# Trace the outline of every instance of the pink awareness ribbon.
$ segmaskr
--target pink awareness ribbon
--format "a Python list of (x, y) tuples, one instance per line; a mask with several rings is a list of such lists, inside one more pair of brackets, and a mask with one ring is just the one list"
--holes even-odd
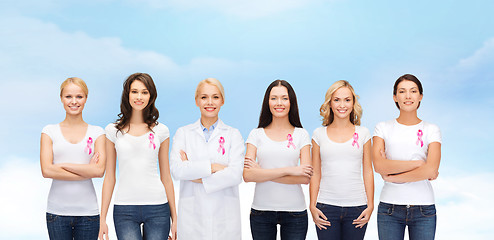
[(419, 129), (417, 133), (418, 138), (416, 142), (416, 145), (419, 145), (420, 142), (420, 146), (423, 147), (423, 142), (422, 138), (423, 134), (422, 130)]
[(91, 148), (93, 141), (93, 140), (90, 136), (87, 141), (87, 145), (85, 149), (86, 153), (87, 151), (89, 156), (92, 152), (92, 148)]
[(149, 135), (149, 140), (150, 140), (149, 144), (149, 148), (153, 147), (154, 150), (156, 147), (155, 143), (154, 142), (154, 135), (155, 134), (151, 133)]
[(219, 140), (219, 146), (217, 151), (222, 153), (223, 156), (225, 154), (225, 150), (224, 146), (225, 140), (223, 137), (220, 137)]
[(296, 147), (293, 142), (293, 138), (291, 134), (288, 134), (287, 137), (288, 143), (287, 148), (290, 148), (292, 145), (293, 149), (296, 149)]
[(359, 138), (358, 133), (354, 133), (353, 136), (353, 140), (352, 145), (353, 147), (356, 143), (358, 149), (359, 147), (358, 140)]

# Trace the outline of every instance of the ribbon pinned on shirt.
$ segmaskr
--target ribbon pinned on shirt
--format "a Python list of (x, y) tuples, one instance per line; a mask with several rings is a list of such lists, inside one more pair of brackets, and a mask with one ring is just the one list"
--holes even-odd
[(353, 136), (353, 140), (352, 145), (353, 147), (356, 143), (358, 149), (359, 147), (358, 140), (359, 138), (358, 133), (354, 133)]
[(91, 148), (93, 141), (93, 140), (90, 136), (87, 141), (87, 145), (85, 149), (85, 152), (89, 153), (88, 154), (89, 156), (92, 152), (92, 148)]
[(416, 145), (419, 145), (420, 142), (420, 146), (423, 147), (424, 143), (423, 145), (423, 141), (422, 138), (423, 134), (422, 130), (419, 129), (417, 133), (418, 138), (416, 142)]
[(151, 133), (149, 135), (149, 140), (150, 140), (149, 144), (149, 148), (151, 148), (152, 146), (153, 150), (157, 147), (156, 146), (154, 142), (154, 135), (155, 134)]
[(219, 146), (217, 151), (222, 153), (223, 156), (225, 154), (225, 150), (224, 146), (225, 140), (223, 137), (220, 137), (219, 140)]
[(291, 134), (288, 134), (287, 137), (288, 143), (287, 148), (293, 147), (293, 149), (296, 149), (296, 147), (293, 142), (293, 138)]

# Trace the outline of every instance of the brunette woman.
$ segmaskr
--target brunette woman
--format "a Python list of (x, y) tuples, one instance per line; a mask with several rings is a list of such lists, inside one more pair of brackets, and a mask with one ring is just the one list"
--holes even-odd
[(163, 124), (158, 122), (159, 113), (155, 106), (155, 101), (157, 97), (156, 87), (151, 76), (145, 73), (136, 73), (129, 76), (124, 83), (121, 101), (119, 119), (106, 127), (106, 146), (108, 155), (107, 170), (103, 185), (102, 200), (101, 225), (99, 235), (101, 240), (105, 234), (108, 240), (108, 227), (106, 223), (106, 219), (116, 180), (116, 164), (118, 158), (119, 168), (119, 186), (115, 195), (113, 214), (115, 230), (118, 239), (123, 240), (146, 239), (165, 240), (169, 237), (171, 217), (171, 238), (176, 239), (177, 217), (175, 207), (175, 199), (173, 185), (170, 174), (168, 157), (169, 141), (169, 129)]

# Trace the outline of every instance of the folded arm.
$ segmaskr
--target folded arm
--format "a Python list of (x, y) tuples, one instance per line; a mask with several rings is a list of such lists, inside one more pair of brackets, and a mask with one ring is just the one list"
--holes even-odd
[(185, 146), (185, 134), (184, 130), (180, 128), (177, 131), (173, 139), (172, 149), (170, 155), (170, 167), (172, 176), (177, 180), (194, 180), (202, 178), (211, 175), (211, 163), (208, 161), (189, 161), (182, 161), (180, 152), (186, 150)]
[(93, 178), (97, 177), (98, 178), (103, 177), (106, 165), (106, 154), (105, 143), (106, 139), (105, 135), (100, 135), (97, 139), (95, 143), (95, 153), (92, 158), (89, 164), (81, 164), (65, 163), (59, 164), (62, 168), (68, 171), (83, 177), (88, 178)]
[(42, 132), (40, 143), (40, 162), (42, 174), (43, 178), (50, 178), (58, 180), (75, 181), (88, 179), (88, 178), (66, 170), (61, 167), (61, 166), (57, 164), (53, 164), (53, 143), (50, 137), (46, 134)]
[(423, 165), (425, 161), (419, 160), (404, 161), (398, 160), (391, 160), (387, 158), (381, 154), (385, 152), (385, 143), (383, 139), (374, 135), (373, 140), (372, 153), (372, 157), (374, 165), (374, 170), (382, 175), (397, 174), (407, 172), (417, 168)]
[(228, 160), (228, 165), (221, 170), (215, 172), (209, 176), (202, 178), (202, 182), (207, 193), (210, 193), (240, 184), (242, 181), (242, 173), (243, 169), (244, 157), (245, 148), (243, 138), (238, 130), (234, 130), (231, 136), (231, 143), (229, 151)]
[(417, 168), (407, 172), (399, 174), (383, 176), (384, 180), (391, 182), (400, 183), (409, 182), (413, 182), (425, 180), (431, 180), (436, 179), (438, 175), (438, 171), (440, 163), (441, 155), (441, 143), (437, 142), (429, 143), (428, 150), (427, 158), (424, 165)]
[[(289, 176), (304, 177), (309, 178), (312, 174), (312, 167), (309, 162), (309, 164), (291, 167), (278, 168), (270, 169), (264, 169), (260, 167), (254, 159), (256, 159), (256, 155), (257, 149), (253, 144), (247, 143), (247, 149), (245, 158), (243, 178), (247, 182), (260, 182), (273, 181), (278, 179), (282, 177)], [(293, 179), (286, 178), (281, 180), (293, 181)], [(307, 147), (307, 151), (309, 146), (304, 146)]]

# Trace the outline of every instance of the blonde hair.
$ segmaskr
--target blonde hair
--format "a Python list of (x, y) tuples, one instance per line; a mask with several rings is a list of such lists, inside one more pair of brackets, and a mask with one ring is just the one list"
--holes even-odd
[(200, 87), (205, 84), (209, 84), (217, 87), (220, 92), (221, 95), (223, 99), (223, 101), (225, 100), (225, 96), (224, 89), (220, 81), (214, 78), (206, 78), (198, 83), (195, 93), (195, 99), (198, 96)]
[(345, 87), (349, 89), (352, 93), (353, 97), (353, 108), (350, 114), (350, 122), (355, 125), (360, 125), (360, 121), (362, 114), (362, 108), (358, 101), (359, 96), (355, 94), (353, 87), (347, 81), (343, 80), (339, 80), (331, 85), (327, 91), (325, 97), (325, 102), (321, 105), (320, 110), (320, 114), (323, 118), (323, 126), (328, 126), (333, 122), (334, 118), (334, 114), (331, 109), (330, 102), (333, 94), (339, 89)]
[(68, 84), (72, 83), (80, 87), (84, 93), (87, 98), (88, 94), (88, 88), (85, 82), (81, 78), (75, 77), (70, 77), (72, 78), (67, 78), (60, 86), (60, 97), (62, 97), (63, 90)]

